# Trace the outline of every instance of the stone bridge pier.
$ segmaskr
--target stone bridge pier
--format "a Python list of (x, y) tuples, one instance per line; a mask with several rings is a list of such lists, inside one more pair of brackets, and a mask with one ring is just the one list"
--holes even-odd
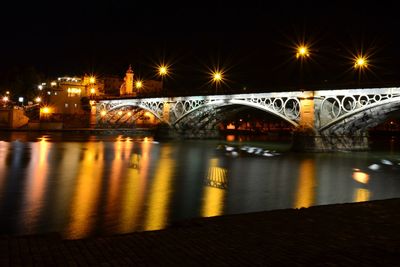
[(368, 149), (368, 129), (385, 121), (392, 112), (400, 108), (400, 88), (387, 88), (350, 89), (282, 92), (275, 92), (250, 94), (195, 96), (164, 98), (141, 98), (102, 100), (97, 104), (96, 113), (97, 127), (118, 128), (125, 127), (133, 127), (136, 119), (140, 117), (143, 112), (150, 112), (160, 121), (158, 135), (165, 138), (172, 137), (196, 138), (215, 137), (219, 135), (218, 126), (220, 122), (230, 115), (244, 109), (252, 108), (261, 110), (280, 118), (294, 126), (293, 139), (293, 150), (310, 151), (361, 150)]

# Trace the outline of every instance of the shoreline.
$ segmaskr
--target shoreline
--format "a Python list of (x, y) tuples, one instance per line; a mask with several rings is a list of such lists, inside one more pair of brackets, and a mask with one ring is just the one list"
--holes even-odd
[(325, 205), (306, 208), (277, 210), (243, 214), (191, 219), (172, 224), (169, 228), (162, 230), (96, 237), (74, 240), (61, 239), (57, 234), (25, 236), (0, 236), (0, 266), (64, 266), (97, 265), (118, 266), (124, 265), (147, 266), (262, 266), (268, 265), (277, 266), (287, 265), (308, 266), (357, 266), (394, 266), (400, 262), (400, 198), (391, 199), (363, 202)]

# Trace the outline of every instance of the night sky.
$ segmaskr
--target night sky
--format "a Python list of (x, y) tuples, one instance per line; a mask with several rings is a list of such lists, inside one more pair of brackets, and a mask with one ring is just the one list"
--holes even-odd
[[(0, 69), (3, 73), (14, 67), (32, 66), (48, 77), (94, 73), (99, 76), (116, 75), (122, 76), (130, 63), (136, 74), (144, 78), (152, 78), (155, 74), (153, 66), (163, 60), (171, 65), (172, 76), (166, 81), (167, 87), (177, 91), (198, 90), (207, 87), (207, 68), (218, 65), (226, 71), (227, 82), (224, 86), (227, 91), (251, 90), (255, 91), (321, 87), (347, 87), (375, 85), (400, 85), (400, 21), (395, 2), (372, 1), (365, 3), (354, 1), (340, 4), (336, 1), (299, 1), (295, 2), (281, 1), (278, 5), (268, 1), (246, 1), (236, 4), (229, 2), (216, 1), (193, 3), (188, 0), (186, 5), (177, 5), (170, 2), (138, 4), (133, 1), (129, 4), (116, 1), (107, 1), (86, 3), (53, 1), (54, 3), (36, 3), (26, 4), (16, 3), (1, 10), (0, 20), (2, 29)], [(352, 69), (352, 55), (361, 50), (370, 56), (370, 70), (360, 76)], [(295, 58), (294, 46), (302, 40), (311, 45), (311, 57), (302, 63)]]

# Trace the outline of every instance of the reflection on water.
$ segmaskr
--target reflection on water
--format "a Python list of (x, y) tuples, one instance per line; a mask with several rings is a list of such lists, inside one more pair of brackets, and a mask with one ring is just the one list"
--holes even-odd
[(204, 196), (203, 201), (202, 216), (205, 217), (217, 216), (223, 214), (224, 196), (225, 198), (227, 183), (227, 170), (218, 166), (218, 158), (211, 158), (210, 161), (208, 175), (206, 179), (206, 187), (204, 187)]
[(165, 227), (167, 222), (169, 210), (169, 204), (173, 189), (172, 188), (172, 181), (175, 162), (173, 159), (172, 150), (172, 146), (163, 146), (161, 148), (160, 157), (154, 178), (149, 194), (149, 199), (146, 214), (145, 230), (156, 230), (161, 229)]
[(315, 164), (313, 160), (309, 159), (305, 159), (301, 161), (300, 166), (298, 182), (296, 197), (296, 200), (294, 206), (296, 208), (309, 207), (313, 205), (315, 200)]
[[(243, 153), (234, 157), (215, 148), (219, 147), (219, 141), (187, 141), (158, 143), (149, 138), (102, 136), (49, 135), (45, 136), (19, 133), (2, 138), (0, 142), (0, 234), (29, 234), (51, 232), (59, 232), (66, 238), (73, 238), (148, 230), (162, 229), (172, 222), (186, 218), (288, 208), (297, 208), (323, 204), (364, 201), (378, 199), (400, 197), (400, 153), (392, 150), (350, 153), (327, 153), (305, 154), (280, 151), (281, 155), (274, 157)], [(239, 144), (270, 149), (267, 142), (247, 143)], [(398, 147), (397, 143), (389, 147)]]

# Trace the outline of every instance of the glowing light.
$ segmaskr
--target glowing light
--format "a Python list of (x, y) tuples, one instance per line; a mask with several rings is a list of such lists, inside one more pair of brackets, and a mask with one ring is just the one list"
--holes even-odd
[(132, 116), (132, 112), (128, 112), (128, 116)]
[(101, 116), (105, 116), (107, 112), (104, 110), (103, 109), (100, 113)]
[(41, 98), (40, 97), (36, 97), (35, 100), (35, 102), (40, 103), (41, 102)]
[(95, 88), (91, 88), (90, 91), (91, 94), (95, 94), (96, 91)]
[(369, 180), (369, 175), (366, 173), (362, 172), (357, 169), (354, 170), (356, 171), (354, 171), (352, 176), (354, 180), (358, 182), (363, 184), (367, 184)]
[(160, 76), (164, 76), (168, 74), (168, 66), (164, 65), (160, 65), (159, 67), (158, 65), (158, 72)]
[(315, 163), (312, 159), (307, 159), (302, 161), (300, 166), (299, 173), (297, 189), (294, 206), (295, 208), (299, 208), (303, 207), (305, 208), (309, 207), (314, 204), (315, 200), (315, 188), (316, 184), (315, 171)]
[(222, 73), (220, 72), (217, 72), (213, 73), (213, 81), (216, 82), (220, 82), (222, 79)]
[(122, 111), (119, 111), (118, 114), (119, 115), (121, 116), (122, 115)]
[(44, 107), (41, 109), (41, 113), (45, 114), (49, 114), (51, 110), (49, 107)]
[(6, 94), (9, 95), (11, 93), (8, 91), (6, 91)]
[(6, 102), (10, 99), (6, 96), (5, 96), (1, 99), (5, 102)]
[(43, 86), (42, 85), (38, 85), (38, 89), (41, 90), (43, 89)]
[(52, 83), (51, 81), (51, 85), (52, 87), (57, 85), (57, 82), (53, 81)]
[(359, 69), (367, 68), (368, 66), (368, 61), (366, 57), (361, 55), (357, 56), (354, 60), (354, 68)]
[(310, 55), (308, 47), (305, 45), (301, 45), (297, 47), (296, 59), (297, 58), (301, 58), (299, 57), (303, 58), (311, 56)]
[(96, 78), (93, 76), (92, 75), (89, 79), (89, 83), (94, 84), (96, 82)]
[(139, 81), (136, 81), (135, 85), (137, 89), (138, 89), (142, 88), (143, 84), (142, 81), (138, 80)]

